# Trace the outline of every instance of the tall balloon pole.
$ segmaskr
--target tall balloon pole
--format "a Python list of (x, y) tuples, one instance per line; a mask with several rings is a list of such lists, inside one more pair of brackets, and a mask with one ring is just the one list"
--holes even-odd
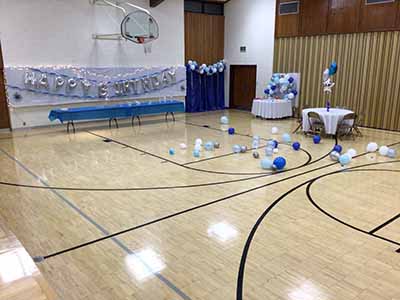
[(338, 67), (336, 62), (332, 62), (332, 63), (329, 68), (324, 71), (323, 74), (323, 83), (324, 91), (325, 95), (327, 95), (326, 106), (328, 113), (329, 111), (331, 106), (330, 97), (331, 93), (332, 95), (332, 89), (335, 85), (336, 84), (332, 81), (331, 76), (335, 75), (337, 71)]

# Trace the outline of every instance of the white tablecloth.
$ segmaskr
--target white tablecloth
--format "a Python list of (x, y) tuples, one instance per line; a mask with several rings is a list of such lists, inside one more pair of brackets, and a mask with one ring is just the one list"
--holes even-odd
[(337, 126), (339, 122), (343, 120), (343, 117), (347, 114), (352, 113), (354, 112), (349, 110), (343, 109), (331, 108), (329, 112), (328, 112), (326, 108), (311, 108), (309, 109), (305, 109), (302, 111), (303, 123), (303, 131), (307, 132), (310, 128), (310, 126), (307, 114), (312, 111), (318, 113), (321, 117), (321, 118), (324, 122), (325, 128), (325, 132), (328, 134), (332, 134), (332, 135), (336, 134)]
[(289, 100), (281, 100), (259, 99), (254, 99), (252, 107), (252, 114), (256, 116), (261, 116), (259, 117), (274, 119), (288, 117), (292, 116), (292, 102)]

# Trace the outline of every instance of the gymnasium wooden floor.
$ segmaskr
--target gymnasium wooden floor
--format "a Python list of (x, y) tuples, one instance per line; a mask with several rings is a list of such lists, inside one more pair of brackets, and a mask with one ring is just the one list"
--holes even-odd
[[(77, 133), (68, 135), (62, 126), (0, 134), (0, 212), (4, 221), (20, 240), (60, 299), (108, 299), (180, 299), (335, 300), (400, 300), (400, 160), (365, 153), (366, 144), (372, 140), (380, 145), (391, 145), (400, 153), (400, 133), (362, 128), (363, 137), (338, 142), (346, 149), (355, 148), (359, 154), (345, 170), (327, 156), (336, 141), (324, 138), (320, 145), (314, 145), (311, 138), (298, 133), (291, 137), (301, 143), (303, 150), (296, 152), (286, 145), (280, 145), (278, 153), (288, 159), (286, 171), (272, 174), (261, 169), (251, 153), (231, 154), (233, 144), (251, 145), (251, 135), (280, 139), (281, 134), (292, 131), (297, 125), (296, 120), (265, 121), (253, 118), (249, 113), (231, 110), (224, 112), (178, 115), (175, 123), (165, 123), (162, 116), (145, 118), (141, 127), (131, 128), (129, 120), (122, 122), (119, 129), (109, 129), (106, 122), (79, 124)], [(192, 155), (193, 142), (198, 137), (204, 141), (215, 140), (221, 142), (221, 148), (213, 152), (202, 152), (202, 157), (196, 160)], [(223, 114), (229, 115), (231, 125), (239, 134), (230, 137), (218, 122)], [(270, 135), (273, 125), (280, 129), (279, 135)], [(179, 143), (187, 143), (189, 147), (186, 151), (179, 149)], [(177, 149), (174, 157), (167, 154), (170, 147)]]

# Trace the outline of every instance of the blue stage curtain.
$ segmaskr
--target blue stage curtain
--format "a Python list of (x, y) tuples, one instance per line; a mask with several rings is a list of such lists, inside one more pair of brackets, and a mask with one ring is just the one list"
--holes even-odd
[(193, 71), (188, 68), (187, 71), (187, 85), (186, 108), (186, 112), (200, 112), (216, 110), (221, 110), (225, 108), (224, 77), (224, 72), (218, 72), (210, 76), (206, 75), (200, 75), (197, 71)]

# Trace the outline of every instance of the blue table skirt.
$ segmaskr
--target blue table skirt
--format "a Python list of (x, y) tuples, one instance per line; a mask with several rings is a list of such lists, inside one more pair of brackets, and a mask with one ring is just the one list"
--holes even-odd
[(59, 119), (62, 124), (65, 121), (87, 120), (100, 119), (108, 119), (127, 118), (135, 116), (155, 114), (171, 112), (184, 112), (185, 110), (184, 104), (182, 101), (172, 100), (162, 100), (158, 101), (134, 102), (129, 103), (99, 106), (58, 109), (51, 110), (49, 114), (49, 120), (52, 121)]

